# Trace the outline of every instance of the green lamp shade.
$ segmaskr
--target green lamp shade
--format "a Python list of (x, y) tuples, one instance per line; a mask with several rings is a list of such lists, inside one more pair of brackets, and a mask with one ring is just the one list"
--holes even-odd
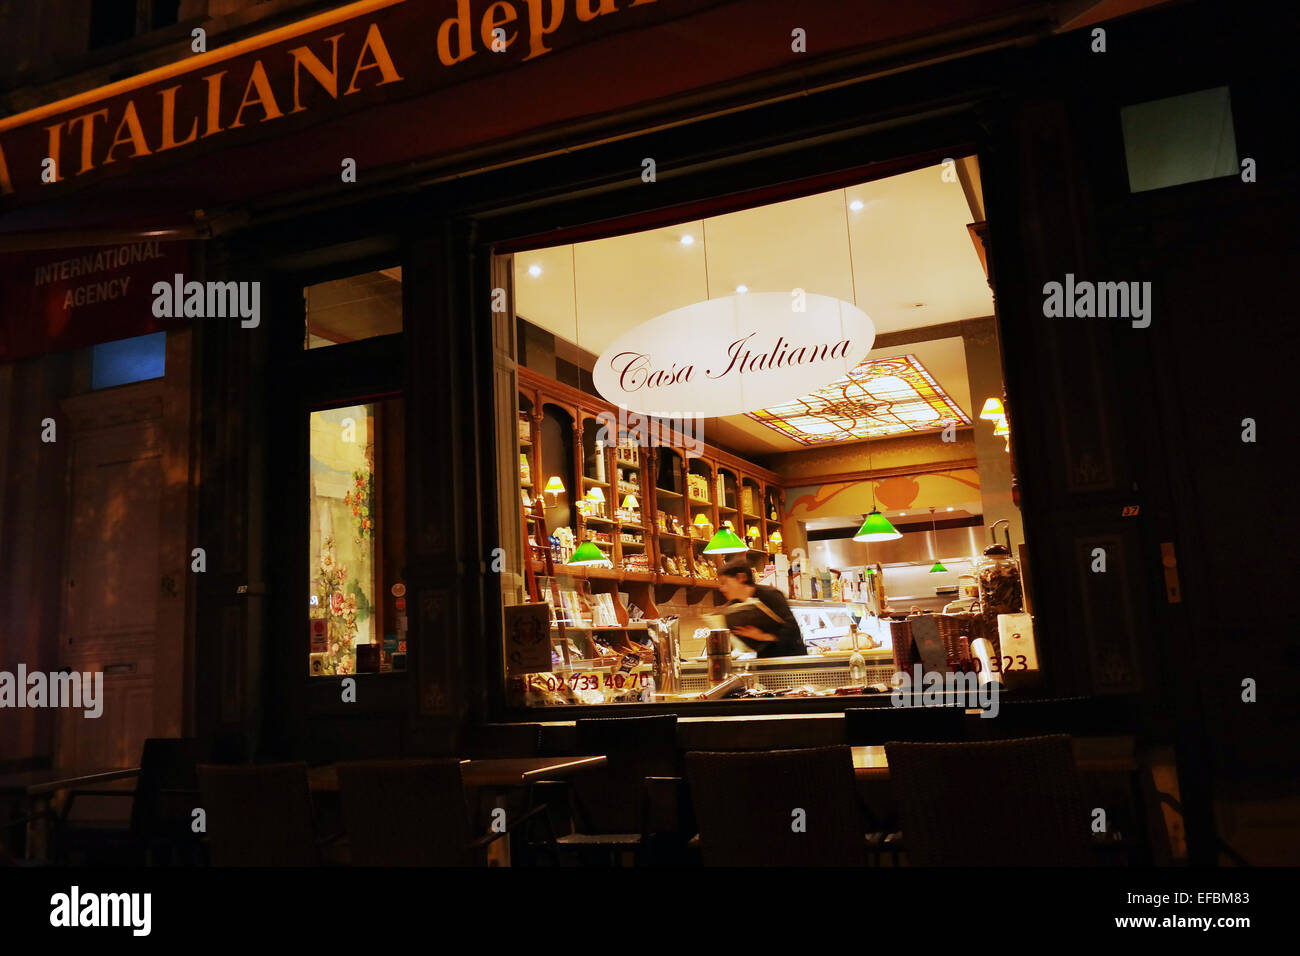
[(741, 539), (729, 527), (724, 527), (712, 536), (704, 550), (703, 554), (726, 554), (744, 552), (748, 550), (746, 543)]
[(878, 542), (898, 539), (902, 536), (880, 511), (872, 511), (866, 518), (853, 540), (859, 542)]
[(929, 573), (936, 573), (947, 572), (947, 568), (939, 561), (937, 559)]
[(607, 558), (597, 545), (590, 541), (586, 541), (579, 545), (566, 564), (583, 566), (604, 565), (609, 563)]

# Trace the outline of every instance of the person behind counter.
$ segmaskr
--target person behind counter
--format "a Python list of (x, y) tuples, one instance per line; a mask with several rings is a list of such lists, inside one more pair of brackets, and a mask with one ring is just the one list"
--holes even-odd
[(719, 587), (724, 597), (733, 603), (750, 599), (761, 603), (770, 614), (770, 626), (763, 627), (739, 625), (732, 628), (732, 632), (761, 658), (806, 655), (806, 649), (800, 628), (784, 595), (776, 588), (755, 584), (751, 566), (742, 556), (731, 560), (719, 572)]

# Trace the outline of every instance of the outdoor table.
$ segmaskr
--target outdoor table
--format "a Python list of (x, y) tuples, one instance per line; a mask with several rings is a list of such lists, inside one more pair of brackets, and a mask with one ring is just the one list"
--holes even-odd
[[(607, 757), (601, 756), (561, 757), (484, 758), (461, 759), (462, 775), (466, 789), (497, 788), (522, 788), (540, 780), (561, 778), (579, 771), (593, 769), (605, 765)], [(338, 790), (337, 766), (333, 764), (309, 768), (309, 786), (313, 792), (330, 792)]]
[(0, 775), (0, 797), (18, 797), (24, 805), (23, 817), (27, 820), (26, 855), (27, 859), (44, 859), (48, 851), (47, 827), (51, 816), (51, 804), (58, 791), (78, 789), (137, 776), (141, 768), (129, 768), (103, 768), (85, 769), (51, 768), (23, 771)]

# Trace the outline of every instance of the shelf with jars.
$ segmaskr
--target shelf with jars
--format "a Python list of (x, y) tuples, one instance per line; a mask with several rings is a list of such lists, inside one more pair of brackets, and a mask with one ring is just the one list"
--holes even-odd
[[(760, 572), (775, 549), (767, 536), (780, 528), (779, 522), (748, 510), (781, 501), (778, 475), (720, 449), (703, 444), (701, 455), (686, 455), (683, 447), (639, 446), (617, 431), (618, 410), (603, 400), (525, 368), (519, 368), (518, 442), (521, 502), (526, 506), (541, 495), (557, 571), (595, 580), (612, 580), (693, 589), (717, 589), (717, 570), (729, 555), (705, 555), (707, 544), (719, 528), (728, 527), (750, 546), (749, 558)], [(579, 547), (589, 542), (600, 556), (599, 563), (574, 565), (569, 562)]]

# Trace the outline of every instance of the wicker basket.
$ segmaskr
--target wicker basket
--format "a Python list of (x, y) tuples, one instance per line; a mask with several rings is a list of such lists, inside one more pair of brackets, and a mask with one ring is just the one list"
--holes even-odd
[[(969, 645), (979, 638), (987, 636), (983, 616), (976, 608), (971, 611), (935, 615), (939, 633), (943, 643), (947, 664), (950, 670), (960, 670), (969, 664)], [(967, 639), (964, 647), (960, 642), (961, 637)]]
[(979, 638), (987, 639), (993, 650), (994, 659), (1000, 659), (1000, 638), (996, 624), (996, 615), (993, 616), (991, 627), (989, 616), (985, 614), (979, 602), (975, 602), (970, 611), (936, 615), (940, 635), (944, 642), (944, 647), (950, 666), (956, 660), (958, 668), (962, 664), (958, 650), (958, 638), (968, 637), (966, 663), (972, 659), (968, 649)]
[(904, 620), (889, 620), (892, 651), (895, 670), (910, 673), (913, 659), (913, 644), (911, 630), (909, 622)]

